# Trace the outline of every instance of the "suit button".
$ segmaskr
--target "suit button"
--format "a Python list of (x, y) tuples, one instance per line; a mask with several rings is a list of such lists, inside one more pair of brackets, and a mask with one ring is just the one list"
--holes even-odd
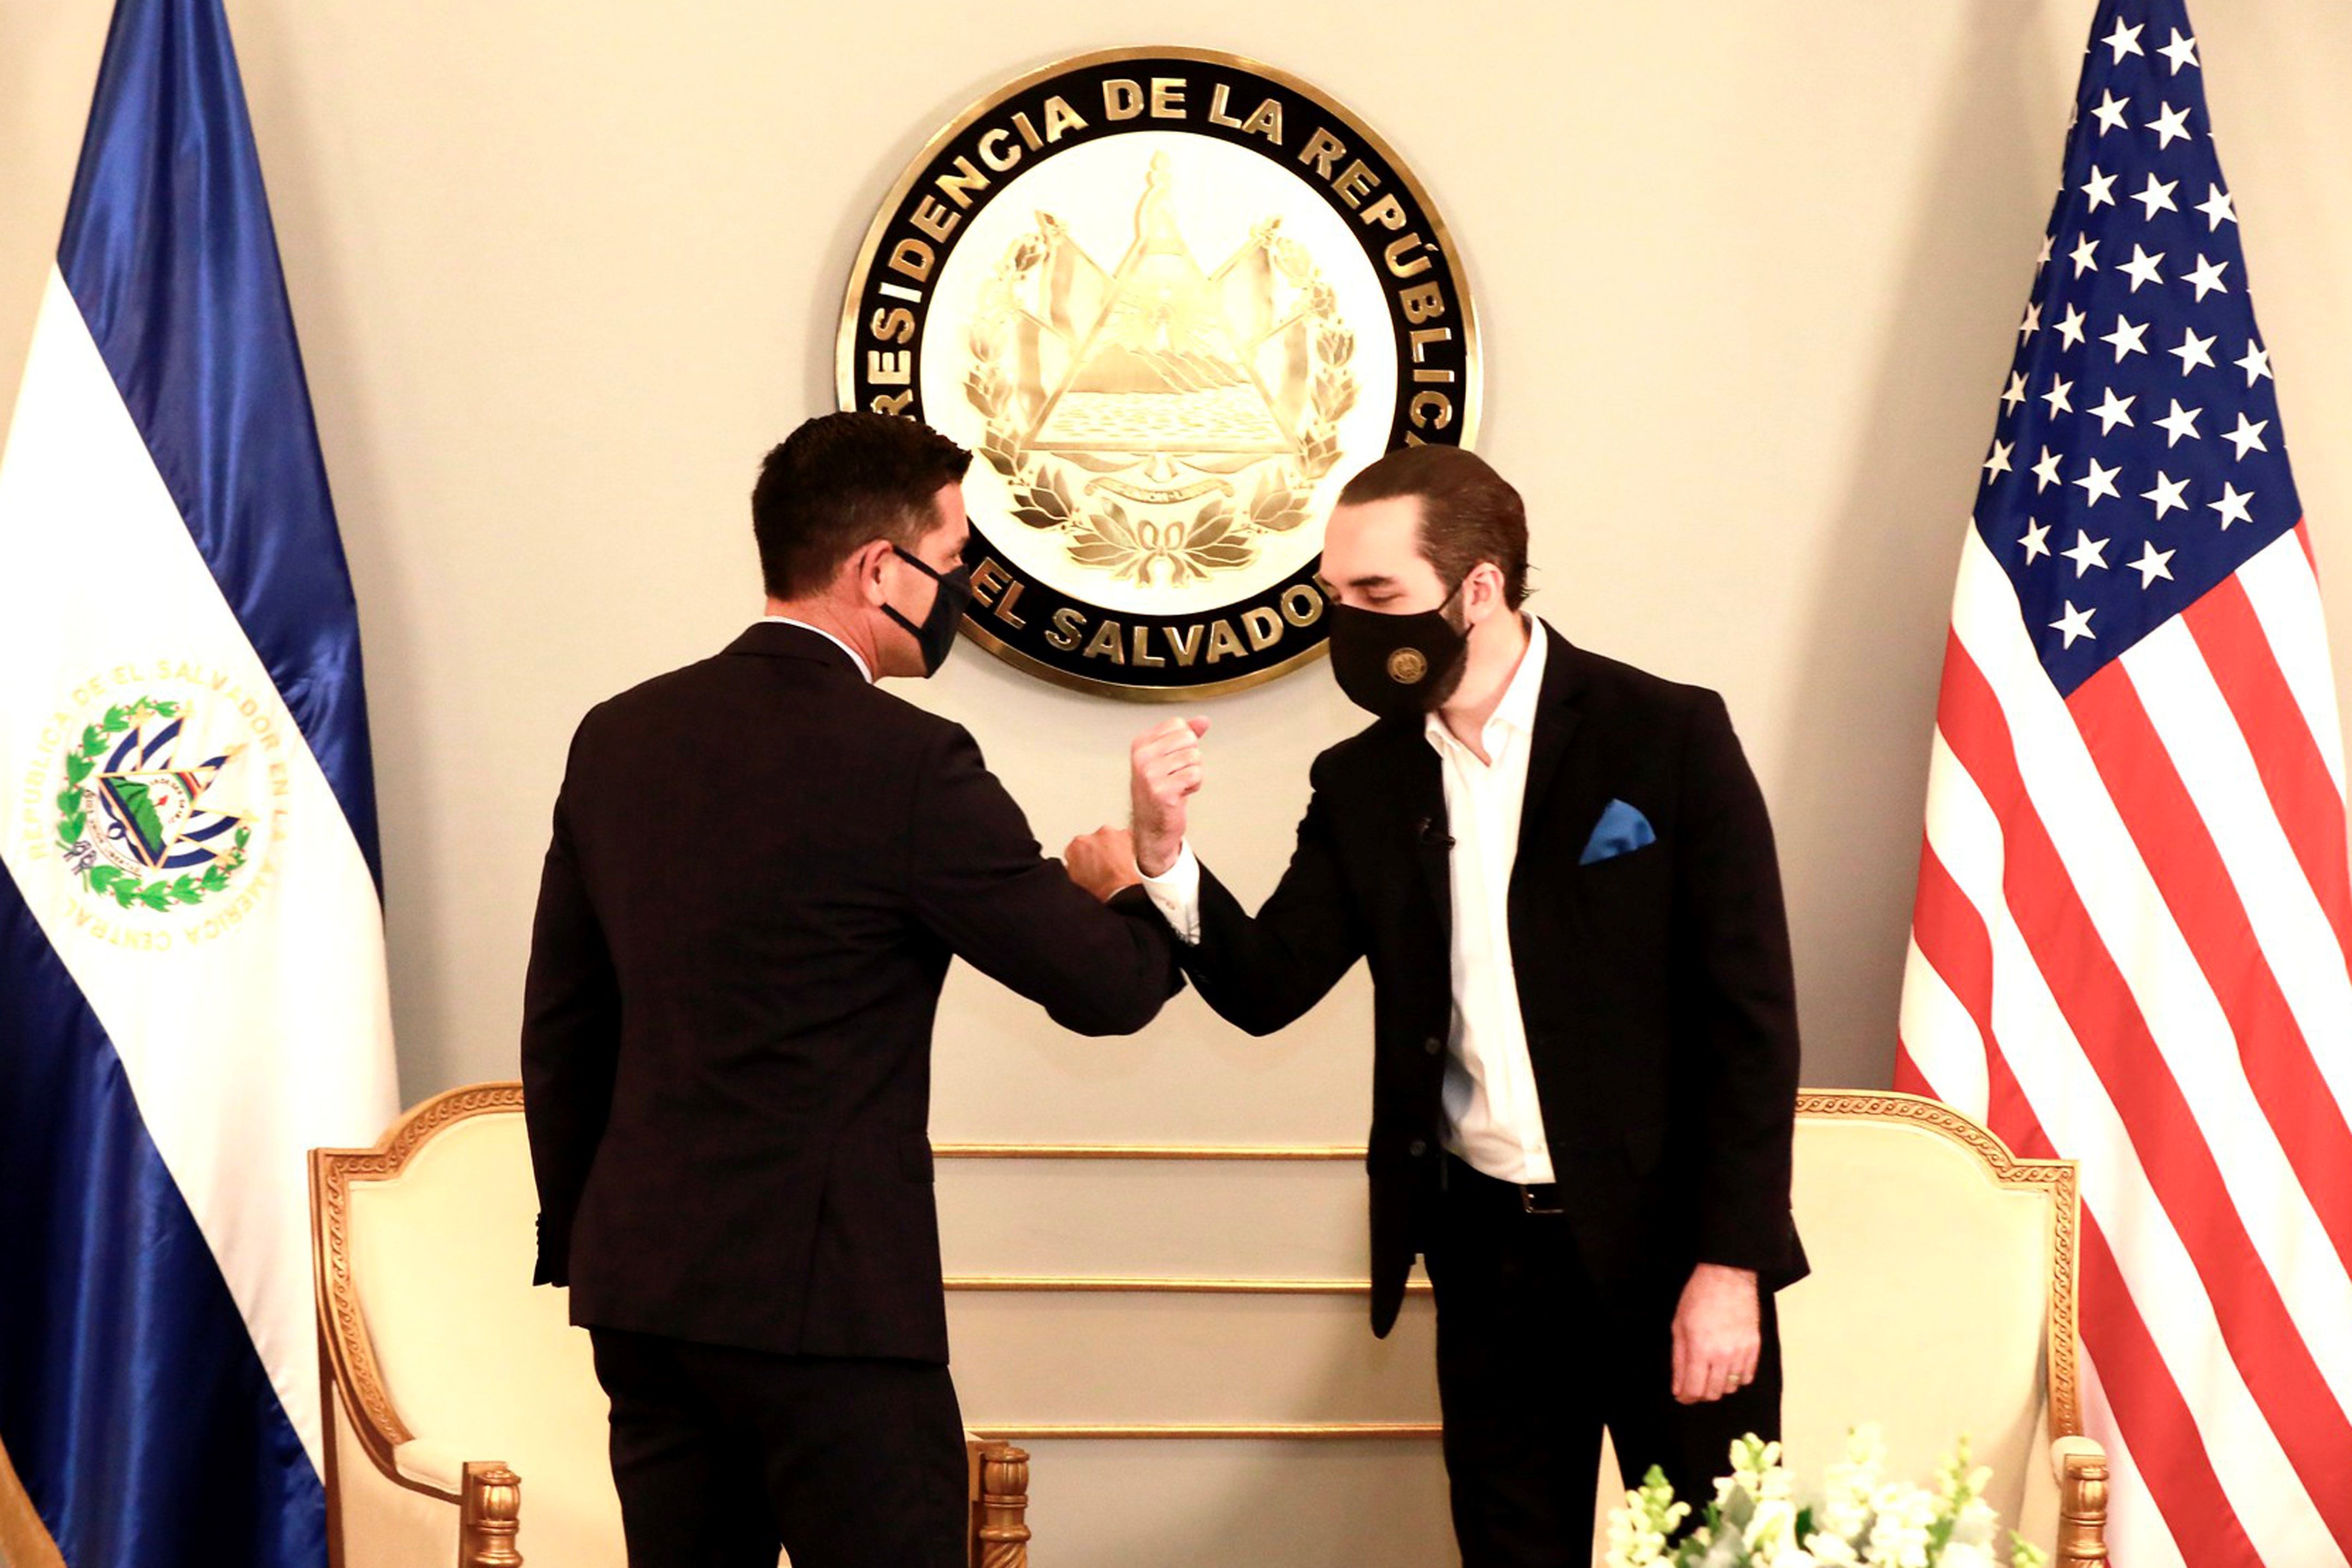
[(1408, 1152), (1411, 1157), (1417, 1158), (1424, 1156), (1429, 1149), (1425, 1139), (1415, 1138), (1408, 1144)]
[(1433, 1057), (1440, 1056), (1444, 1049), (1444, 1043), (1439, 1037), (1433, 1036), (1425, 1039), (1423, 1048), (1426, 1055)]

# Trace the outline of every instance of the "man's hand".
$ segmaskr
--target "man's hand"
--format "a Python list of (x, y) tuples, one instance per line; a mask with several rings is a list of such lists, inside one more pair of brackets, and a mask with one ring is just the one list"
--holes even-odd
[(1137, 738), (1131, 747), (1131, 805), (1136, 862), (1144, 875), (1160, 876), (1177, 860), (1185, 837), (1188, 797), (1201, 788), (1204, 775), (1200, 743), (1211, 725), (1206, 718), (1177, 718), (1170, 721)]
[(1126, 887), (1137, 885), (1140, 880), (1129, 831), (1108, 826), (1073, 839), (1066, 849), (1064, 858), (1068, 874), (1079, 887), (1105, 902)]
[(1686, 1405), (1717, 1400), (1753, 1379), (1760, 1349), (1759, 1288), (1755, 1271), (1704, 1262), (1696, 1267), (1682, 1294), (1673, 1325), (1673, 1394), (1677, 1402)]

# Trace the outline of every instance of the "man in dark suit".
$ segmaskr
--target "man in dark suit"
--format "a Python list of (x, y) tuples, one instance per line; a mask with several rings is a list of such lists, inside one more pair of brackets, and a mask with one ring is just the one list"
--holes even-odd
[(1139, 891), (1103, 901), (1134, 873), (1117, 834), (1074, 844), (1068, 868), (1046, 858), (965, 730), (882, 692), (876, 677), (928, 675), (950, 650), (965, 598), (964, 450), (913, 421), (844, 413), (809, 421), (767, 456), (751, 500), (769, 612), (720, 655), (651, 680), (592, 710), (572, 742), (537, 907), (521, 1048), (529, 1133), (541, 1206), (539, 1281), (570, 1286), (572, 1320), (592, 1330), (598, 1373), (612, 1400), (611, 1450), (632, 1567), (774, 1568), (781, 1543), (798, 1568), (961, 1568), (967, 1520), (961, 1423), (950, 1381), (927, 1115), (933, 1016), (950, 956), (960, 956), (1087, 1035), (1129, 1034), (1147, 1023), (1181, 982), (1169, 933)]
[(1606, 1425), (1630, 1487), (1654, 1463), (1697, 1508), (1743, 1432), (1777, 1436), (1780, 1383), (1771, 1292), (1805, 1271), (1788, 1205), (1798, 1044), (1784, 913), (1767, 809), (1718, 698), (1581, 651), (1523, 612), (1527, 529), (1518, 494), (1471, 453), (1433, 445), (1390, 454), (1349, 483), (1329, 522), (1324, 556), (1335, 676), (1380, 721), (1319, 756), (1290, 867), (1254, 919), (1183, 843), (1186, 798), (1201, 786), (1202, 721), (1173, 720), (1134, 746), (1135, 847), (1148, 889), (1184, 942), (1183, 966), (1213, 1009), (1255, 1035), (1279, 1030), (1317, 1003), (1359, 959), (1370, 959), (1375, 991), (1373, 1119), (1369, 1140), (1373, 1326), (1387, 1333), (1419, 1253), (1436, 1289), (1439, 1383), (1455, 1530), (1467, 1568), (1557, 1568), (1588, 1562), (1600, 1437)]

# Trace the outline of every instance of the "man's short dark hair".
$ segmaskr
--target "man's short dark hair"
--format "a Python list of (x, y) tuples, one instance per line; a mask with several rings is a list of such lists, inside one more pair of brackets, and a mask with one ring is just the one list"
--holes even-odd
[(764, 457), (751, 498), (754, 532), (766, 591), (773, 598), (793, 599), (825, 587), (852, 552), (877, 537), (909, 549), (933, 525), (935, 495), (944, 486), (962, 480), (971, 458), (968, 450), (919, 421), (870, 412), (840, 412), (808, 419)]
[(1421, 500), (1420, 552), (1449, 587), (1459, 584), (1481, 562), (1493, 562), (1503, 574), (1506, 604), (1516, 609), (1526, 598), (1528, 537), (1524, 503), (1518, 492), (1482, 458), (1460, 447), (1433, 444), (1402, 447), (1386, 454), (1350, 479), (1339, 495), (1338, 505), (1354, 505), (1410, 496)]

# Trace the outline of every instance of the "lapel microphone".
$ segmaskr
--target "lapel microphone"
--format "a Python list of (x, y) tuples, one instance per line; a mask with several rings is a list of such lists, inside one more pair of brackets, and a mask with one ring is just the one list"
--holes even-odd
[(1450, 849), (1454, 846), (1454, 839), (1448, 834), (1443, 831), (1433, 816), (1423, 816), (1416, 822), (1417, 833), (1420, 843), (1425, 847)]

